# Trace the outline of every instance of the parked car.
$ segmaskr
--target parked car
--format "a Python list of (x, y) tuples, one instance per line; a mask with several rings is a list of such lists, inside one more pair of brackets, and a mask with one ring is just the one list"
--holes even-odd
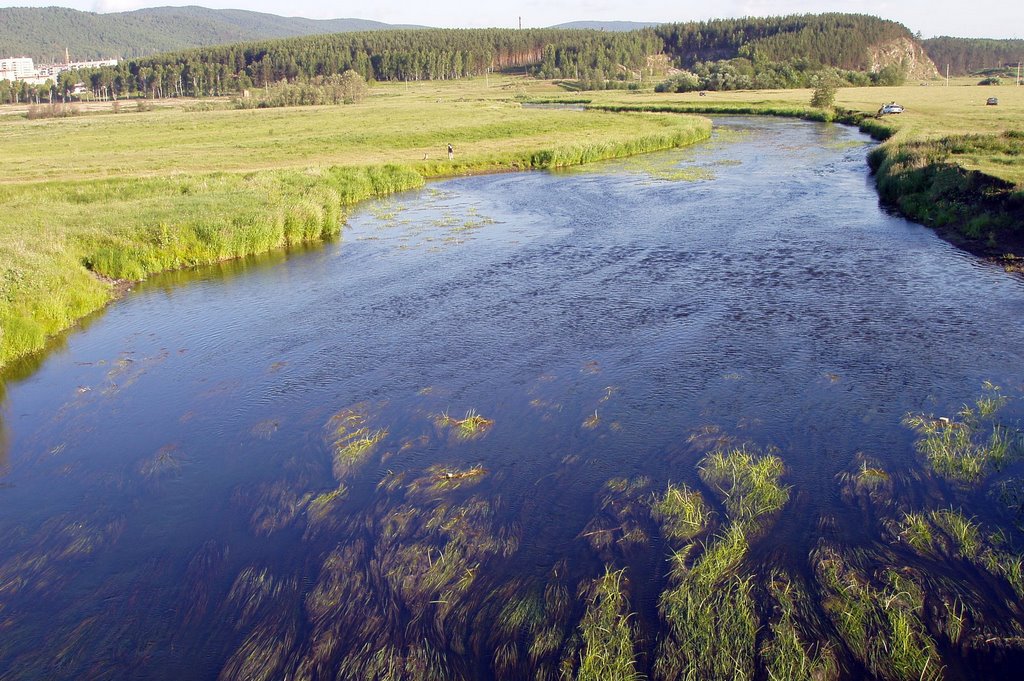
[(889, 114), (898, 114), (904, 112), (904, 107), (900, 105), (895, 102), (891, 102), (883, 105), (878, 112), (878, 116)]
[(987, 99), (986, 104), (994, 106), (994, 105), (998, 105), (998, 99), (995, 97), (991, 97)]

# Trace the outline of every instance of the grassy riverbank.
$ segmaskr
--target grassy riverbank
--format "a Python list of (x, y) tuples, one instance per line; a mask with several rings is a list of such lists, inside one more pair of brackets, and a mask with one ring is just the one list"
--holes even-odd
[[(0, 366), (44, 346), (46, 340), (117, 295), (118, 282), (141, 279), (156, 272), (245, 256), (338, 234), (347, 208), (364, 199), (416, 187), (433, 177), (517, 169), (558, 167), (685, 145), (708, 136), (711, 123), (700, 118), (532, 109), (520, 107), (512, 81), (491, 81), (380, 87), (361, 105), (237, 111), (226, 105), (156, 107), (148, 112), (124, 105), (116, 115), (111, 104), (75, 117), (34, 121), (0, 110), (0, 135), (5, 153), (5, 172), (0, 192)], [(449, 141), (456, 147), (455, 161), (448, 161), (445, 151)]]
[[(774, 115), (855, 124), (884, 143), (869, 156), (882, 199), (911, 219), (936, 228), (943, 237), (977, 254), (1000, 257), (1005, 265), (1018, 270), (1024, 253), (1024, 135), (1020, 123), (1024, 107), (1024, 88), (1014, 86), (980, 87), (975, 80), (960, 79), (947, 86), (940, 82), (881, 88), (845, 88), (838, 90), (834, 112), (810, 108), (810, 90), (751, 91), (674, 94), (596, 92), (591, 105), (613, 111), (639, 110)], [(882, 103), (896, 100), (907, 108), (903, 114), (876, 118), (874, 114)], [(999, 98), (998, 106), (986, 106), (988, 96)]]

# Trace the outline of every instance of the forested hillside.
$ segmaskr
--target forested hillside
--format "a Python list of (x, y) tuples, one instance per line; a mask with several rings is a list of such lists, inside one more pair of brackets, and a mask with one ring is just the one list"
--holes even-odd
[(974, 39), (943, 36), (922, 41), (923, 46), (934, 63), (943, 71), (949, 65), (951, 75), (964, 75), (990, 69), (997, 69), (1010, 65), (1016, 66), (1017, 62), (1024, 62), (1024, 40), (1014, 39)]
[(731, 89), (809, 87), (826, 72), (853, 84), (899, 85), (906, 78), (936, 75), (935, 69), (907, 28), (897, 23), (867, 16), (830, 14), (665, 25), (629, 31), (548, 29), (436, 29), (369, 31), (243, 42), (187, 50), (122, 61), (117, 67), (61, 75), (61, 81), (45, 93), (15, 92), (0, 82), (0, 102), (67, 93), (76, 82), (82, 82), (98, 96), (142, 94), (149, 97), (229, 95), (279, 82), (310, 82), (352, 70), (367, 81), (405, 81), (457, 79), (510, 69), (544, 78), (571, 80), (573, 88), (637, 87), (663, 77), (670, 62), (684, 71), (666, 89)]
[(818, 15), (801, 15), (782, 17), (731, 19), (663, 25), (655, 29), (664, 44), (664, 50), (685, 69), (701, 62), (744, 57), (752, 62), (791, 62), (800, 61), (856, 71), (874, 71), (879, 65), (875, 57), (882, 46), (903, 42), (920, 51), (920, 46), (906, 27), (899, 23), (866, 15), (829, 13)]
[(40, 62), (62, 61), (66, 47), (75, 61), (115, 57), (132, 58), (196, 47), (232, 43), (259, 39), (291, 37), (327, 33), (375, 30), (397, 28), (386, 24), (358, 19), (315, 20), (297, 17), (285, 17), (241, 10), (216, 10), (193, 6), (189, 7), (160, 7), (127, 12), (100, 14), (58, 7), (34, 8), (0, 8), (0, 56), (29, 56)]

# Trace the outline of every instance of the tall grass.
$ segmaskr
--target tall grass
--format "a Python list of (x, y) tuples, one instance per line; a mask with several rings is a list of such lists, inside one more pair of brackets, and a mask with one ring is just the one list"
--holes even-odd
[(624, 571), (606, 570), (604, 576), (598, 579), (592, 590), (585, 615), (579, 625), (583, 641), (583, 649), (580, 653), (579, 665), (576, 676), (577, 681), (630, 681), (641, 678), (637, 671), (634, 656), (635, 627), (631, 623), (624, 590)]
[[(0, 365), (43, 347), (47, 339), (108, 302), (120, 290), (115, 282), (140, 280), (160, 271), (201, 265), (329, 238), (340, 233), (347, 210), (360, 201), (421, 186), (427, 178), (514, 169), (553, 168), (680, 146), (708, 137), (711, 123), (697, 118), (525, 110), (515, 103), (484, 100), (438, 103), (417, 93), (375, 98), (359, 106), (302, 108), (279, 111), (212, 111), (158, 110), (131, 117), (94, 115), (44, 121), (0, 118), (7, 164), (0, 192)], [(449, 140), (457, 149), (454, 163), (438, 156)]]
[(668, 627), (668, 633), (659, 646), (654, 671), (656, 679), (683, 679), (695, 681), (705, 679), (750, 679), (754, 673), (757, 622), (752, 577), (738, 572), (749, 548), (742, 524), (736, 523), (705, 547), (704, 555), (689, 569), (678, 560), (673, 573), (673, 585), (662, 594), (659, 609)]
[(871, 675), (884, 679), (943, 679), (943, 670), (936, 646), (921, 619), (924, 614), (924, 594), (916, 583), (896, 570), (887, 570), (881, 577), (881, 584), (877, 585), (858, 570), (847, 557), (828, 547), (817, 550), (814, 560), (817, 579), (827, 595), (824, 607), (846, 644)]

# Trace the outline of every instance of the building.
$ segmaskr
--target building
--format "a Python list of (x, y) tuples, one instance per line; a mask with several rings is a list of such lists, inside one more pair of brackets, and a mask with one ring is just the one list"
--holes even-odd
[(61, 72), (69, 70), (115, 66), (119, 63), (117, 59), (71, 62), (69, 58), (63, 63), (47, 64), (36, 67), (31, 57), (12, 57), (10, 58), (0, 58), (0, 80), (26, 81), (30, 84), (36, 85), (43, 84), (48, 80), (56, 81)]
[(0, 80), (16, 80), (27, 79), (36, 77), (35, 67), (32, 58), (28, 57), (11, 57), (9, 58), (0, 58)]

